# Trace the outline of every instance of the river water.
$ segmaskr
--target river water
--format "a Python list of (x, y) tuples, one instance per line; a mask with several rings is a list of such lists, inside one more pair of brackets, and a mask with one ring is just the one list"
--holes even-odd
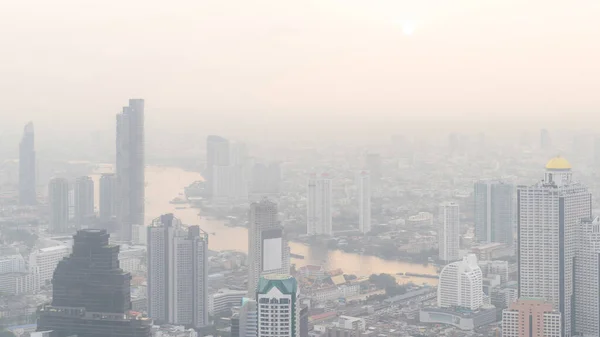
[[(240, 227), (227, 227), (223, 221), (207, 219), (198, 215), (199, 210), (190, 208), (182, 209), (176, 209), (176, 205), (170, 204), (171, 200), (184, 192), (184, 187), (195, 181), (202, 179), (201, 174), (171, 167), (148, 166), (146, 170), (146, 223), (159, 216), (166, 213), (172, 213), (184, 223), (191, 225), (198, 225), (209, 234), (209, 249), (217, 251), (224, 250), (234, 250), (247, 252), (247, 229)], [(292, 263), (299, 267), (310, 264), (322, 265), (329, 269), (341, 269), (347, 274), (353, 274), (359, 276), (368, 276), (374, 273), (388, 273), (394, 275), (400, 272), (408, 272), (422, 274), (436, 274), (436, 268), (431, 265), (425, 265), (399, 261), (386, 260), (376, 257), (338, 251), (328, 251), (322, 248), (309, 247), (301, 243), (290, 242), (291, 252), (306, 257), (302, 259), (292, 259)], [(432, 285), (437, 284), (437, 279), (410, 277), (397, 277), (399, 283), (412, 282), (418, 284), (426, 283)], [(94, 173), (93, 178), (97, 187), (99, 175)], [(110, 167), (102, 167), (101, 171), (110, 171)], [(96, 202), (98, 199), (98, 188), (96, 188)]]

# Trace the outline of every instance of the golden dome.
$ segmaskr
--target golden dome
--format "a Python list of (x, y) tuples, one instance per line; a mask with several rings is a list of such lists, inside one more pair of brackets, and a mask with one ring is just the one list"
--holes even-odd
[(559, 156), (557, 156), (548, 161), (546, 165), (546, 169), (564, 170), (572, 168), (570, 164), (566, 159)]

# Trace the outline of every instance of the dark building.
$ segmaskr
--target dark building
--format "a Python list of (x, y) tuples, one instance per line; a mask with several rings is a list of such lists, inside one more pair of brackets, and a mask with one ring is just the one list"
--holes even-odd
[(299, 319), (299, 333), (300, 337), (308, 337), (309, 327), (309, 319), (308, 321), (309, 315), (309, 310), (308, 306), (304, 306), (300, 308)]
[(40, 308), (37, 331), (55, 331), (58, 337), (65, 337), (75, 335), (79, 337), (149, 337), (152, 324), (151, 320), (131, 311), (130, 290), (130, 274), (123, 271), (119, 266), (119, 246), (109, 244), (109, 235), (106, 230), (86, 229), (77, 232), (74, 236), (73, 252), (69, 257), (64, 259), (58, 264), (53, 277), (53, 302)]
[(230, 337), (241, 337), (240, 334), (240, 318), (238, 313), (234, 313), (231, 319), (231, 332)]
[(35, 163), (36, 159), (34, 145), (34, 132), (33, 123), (30, 122), (25, 126), (24, 131), (19, 147), (19, 204), (25, 206), (37, 204), (36, 195), (36, 167)]

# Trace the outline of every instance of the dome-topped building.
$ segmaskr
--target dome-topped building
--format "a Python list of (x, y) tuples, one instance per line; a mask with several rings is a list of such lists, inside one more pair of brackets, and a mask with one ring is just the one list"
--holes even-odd
[(570, 183), (572, 179), (571, 165), (565, 158), (558, 156), (549, 160), (546, 166), (546, 170), (544, 182), (548, 184), (552, 184), (558, 186), (562, 186)]
[(546, 169), (549, 170), (569, 170), (572, 168), (570, 164), (565, 158), (558, 156), (549, 160), (547, 164), (546, 165)]

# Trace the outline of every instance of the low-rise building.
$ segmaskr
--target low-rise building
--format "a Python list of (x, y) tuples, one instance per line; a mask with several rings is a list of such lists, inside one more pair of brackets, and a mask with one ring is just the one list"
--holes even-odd
[(212, 294), (212, 299), (209, 303), (209, 312), (214, 315), (224, 313), (229, 311), (235, 306), (240, 306), (242, 303), (242, 299), (247, 295), (247, 291), (243, 290), (220, 289), (217, 293)]

